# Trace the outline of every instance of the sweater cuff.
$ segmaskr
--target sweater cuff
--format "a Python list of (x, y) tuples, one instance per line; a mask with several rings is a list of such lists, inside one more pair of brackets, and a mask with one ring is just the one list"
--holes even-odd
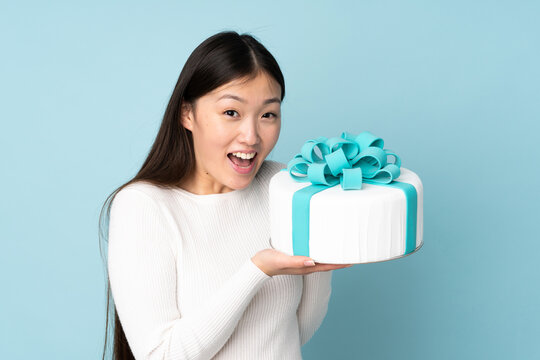
[(244, 266), (253, 278), (253, 279), (257, 281), (259, 280), (263, 280), (271, 278), (271, 276), (267, 274), (258, 267), (251, 259), (248, 259), (244, 265)]

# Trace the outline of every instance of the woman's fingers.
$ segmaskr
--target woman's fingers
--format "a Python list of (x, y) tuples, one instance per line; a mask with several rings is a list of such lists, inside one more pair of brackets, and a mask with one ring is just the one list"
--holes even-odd
[(324, 271), (334, 270), (352, 266), (352, 264), (327, 264), (315, 263), (315, 265), (313, 266), (307, 266), (297, 267), (299, 266), (290, 267), (285, 270), (290, 271), (295, 271), (296, 274), (308, 274), (313, 272)]
[(343, 268), (349, 266), (345, 264), (319, 264), (315, 266), (318, 267), (316, 268), (323, 270), (330, 270)]
[(252, 261), (263, 271), (270, 276), (282, 274), (307, 274), (318, 271), (328, 271), (352, 266), (352, 264), (324, 264), (315, 262), (314, 260), (307, 256), (294, 255), (292, 256), (274, 249), (265, 249), (260, 251), (252, 257)]

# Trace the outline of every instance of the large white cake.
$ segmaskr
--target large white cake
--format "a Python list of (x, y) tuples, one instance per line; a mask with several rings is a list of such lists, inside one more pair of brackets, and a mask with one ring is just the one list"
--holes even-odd
[[(336, 264), (377, 262), (398, 258), (409, 254), (419, 249), (423, 243), (423, 187), (419, 176), (411, 170), (401, 167), (399, 176), (390, 184), (363, 183), (361, 189), (344, 190), (338, 185), (329, 187), (312, 195), (309, 201), (309, 254), (295, 254), (293, 250), (293, 194), (297, 191), (313, 184), (309, 182), (300, 182), (293, 180), (286, 168), (273, 175), (269, 185), (271, 232), (271, 245), (276, 249), (290, 255), (303, 255), (311, 257), (315, 262)], [(416, 229), (411, 233), (412, 223), (407, 212), (408, 205), (404, 190), (391, 185), (398, 182), (409, 184), (416, 190)]]

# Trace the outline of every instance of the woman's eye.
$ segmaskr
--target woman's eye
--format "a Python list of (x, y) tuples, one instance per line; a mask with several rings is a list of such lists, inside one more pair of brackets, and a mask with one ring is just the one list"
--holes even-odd
[(277, 114), (270, 112), (267, 113), (263, 115), (269, 114), (273, 116), (275, 119), (276, 115)]
[[(236, 112), (236, 114), (238, 114), (237, 111), (233, 110), (228, 110), (224, 111), (224, 114), (230, 116), (234, 116)], [(278, 116), (274, 113), (272, 112), (268, 112), (262, 115), (266, 118), (270, 117), (266, 115), (269, 115), (273, 117), (275, 118)]]
[(233, 113), (238, 113), (234, 110), (226, 110), (224, 113), (227, 115), (235, 116), (234, 115)]

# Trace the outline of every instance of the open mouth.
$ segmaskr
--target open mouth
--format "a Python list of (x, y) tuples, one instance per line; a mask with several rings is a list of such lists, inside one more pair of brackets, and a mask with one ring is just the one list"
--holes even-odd
[(243, 159), (234, 155), (231, 153), (227, 154), (227, 155), (232, 162), (237, 166), (240, 168), (244, 168), (246, 169), (250, 168), (258, 154), (256, 152), (254, 157), (250, 159)]

